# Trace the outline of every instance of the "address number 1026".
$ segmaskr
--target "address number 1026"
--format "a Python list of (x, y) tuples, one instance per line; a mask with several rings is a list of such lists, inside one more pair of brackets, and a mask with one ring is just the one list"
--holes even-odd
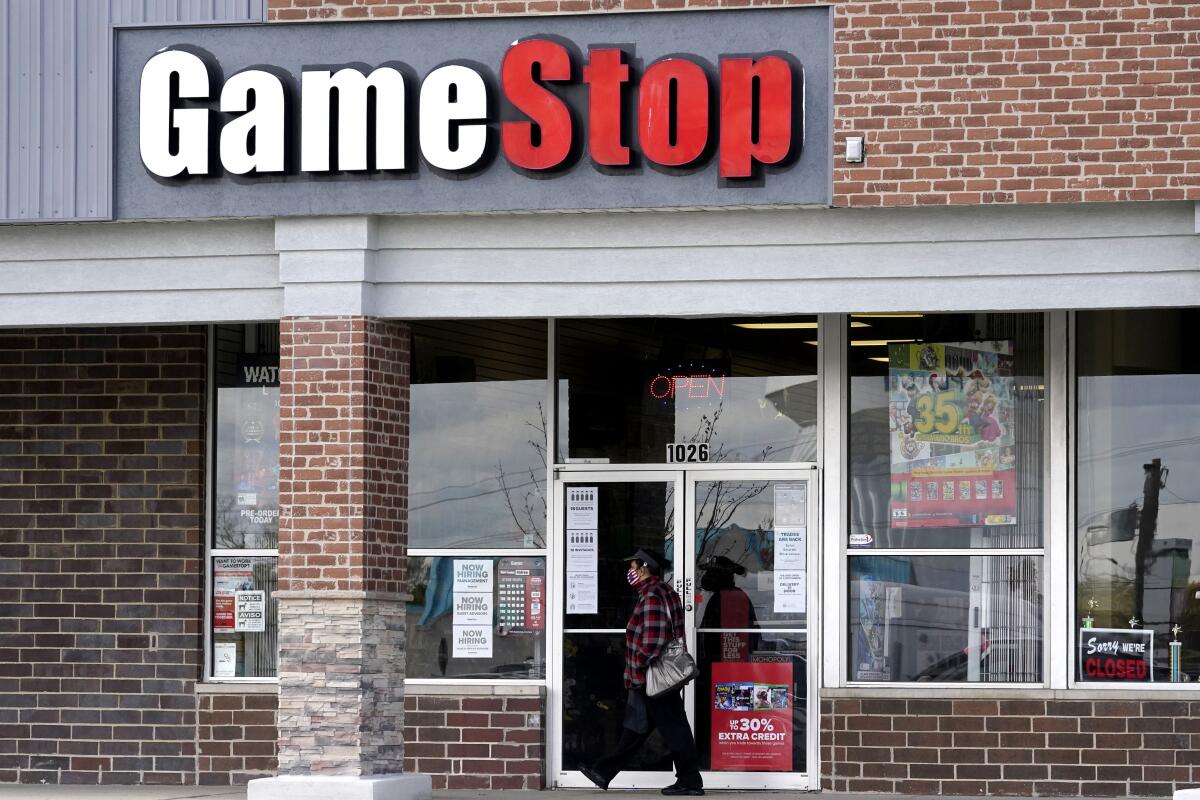
[(710, 448), (708, 443), (674, 443), (666, 445), (666, 463), (701, 463), (708, 462), (709, 458)]

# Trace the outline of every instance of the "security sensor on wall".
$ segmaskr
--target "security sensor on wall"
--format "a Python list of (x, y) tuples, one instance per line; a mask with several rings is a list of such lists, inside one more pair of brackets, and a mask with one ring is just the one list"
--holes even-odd
[(862, 163), (864, 159), (865, 138), (861, 136), (851, 136), (846, 138), (845, 160), (850, 163)]

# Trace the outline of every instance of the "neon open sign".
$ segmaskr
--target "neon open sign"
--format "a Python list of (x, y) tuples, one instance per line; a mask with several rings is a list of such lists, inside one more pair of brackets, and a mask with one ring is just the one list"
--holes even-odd
[(656, 400), (665, 400), (678, 398), (701, 399), (724, 399), (726, 377), (703, 374), (680, 376), (658, 374), (649, 383), (649, 395)]

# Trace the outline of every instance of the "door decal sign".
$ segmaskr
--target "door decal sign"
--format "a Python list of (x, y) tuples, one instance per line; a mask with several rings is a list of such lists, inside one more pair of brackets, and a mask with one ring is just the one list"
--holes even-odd
[(756, 771), (791, 772), (793, 762), (793, 695), (792, 665), (788, 663), (727, 662), (713, 664), (710, 697), (713, 710), (710, 736), (712, 769), (722, 771)]

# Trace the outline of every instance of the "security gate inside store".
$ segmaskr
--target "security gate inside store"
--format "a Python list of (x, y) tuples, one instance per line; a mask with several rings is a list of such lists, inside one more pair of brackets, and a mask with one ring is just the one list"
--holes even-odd
[[(643, 547), (665, 555), (664, 579), (679, 593), (685, 610), (687, 646), (700, 667), (700, 676), (685, 689), (684, 698), (707, 788), (818, 789), (817, 765), (816, 634), (809, 622), (816, 619), (817, 505), (816, 468), (772, 468), (694, 465), (698, 468), (566, 468), (555, 473), (555, 613), (557, 653), (551, 674), (549, 736), (551, 779), (558, 787), (592, 787), (579, 770), (612, 750), (620, 735), (625, 705), (623, 678), (625, 627), (637, 596), (626, 580), (627, 556)], [(636, 761), (613, 781), (612, 788), (658, 788), (674, 782), (672, 758), (656, 732)]]

